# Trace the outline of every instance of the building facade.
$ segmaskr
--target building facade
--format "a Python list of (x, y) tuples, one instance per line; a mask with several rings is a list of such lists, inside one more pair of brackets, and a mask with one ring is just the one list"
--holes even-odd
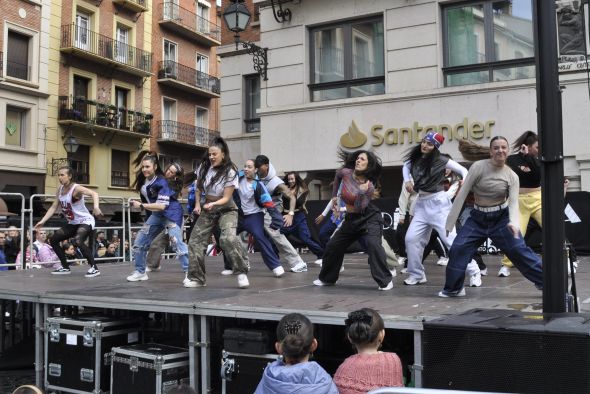
[(181, 163), (187, 169), (193, 168), (196, 162), (203, 156), (210, 141), (219, 134), (219, 109), (220, 83), (216, 47), (221, 44), (221, 27), (218, 20), (217, 7), (215, 1), (197, 0), (164, 0), (156, 5), (153, 14), (153, 43), (155, 76), (151, 82), (152, 98), (151, 102), (154, 122), (150, 147), (160, 153), (164, 165), (173, 161)]
[[(5, 0), (0, 2), (0, 80), (0, 192), (21, 193), (28, 197), (34, 193), (44, 193), (46, 165), (46, 128), (48, 121), (48, 107), (49, 85), (48, 60), (50, 24), (50, 0)], [(19, 212), (20, 202), (5, 197), (12, 212)]]
[[(268, 81), (262, 82), (260, 92), (260, 151), (269, 156), (280, 171), (299, 170), (312, 184), (312, 196), (327, 199), (329, 182), (337, 165), (337, 149), (372, 149), (382, 158), (384, 166), (383, 196), (395, 197), (401, 186), (401, 167), (404, 155), (429, 129), (443, 133), (446, 141), (441, 150), (460, 160), (457, 140), (463, 137), (486, 146), (494, 135), (502, 135), (512, 142), (526, 130), (537, 131), (532, 0), (488, 1), (374, 0), (303, 0), (284, 3), (293, 16), (287, 21), (276, 20), (270, 2), (253, 0), (260, 8), (260, 46), (269, 48)], [(590, 154), (587, 135), (579, 128), (590, 121), (586, 73), (587, 50), (583, 45), (589, 31), (583, 29), (579, 2), (558, 1), (560, 81), (562, 86), (565, 175), (570, 178), (573, 190), (590, 190)], [(224, 135), (238, 129), (237, 110), (225, 112), (226, 105), (236, 102), (240, 94), (233, 92), (228, 101), (223, 97), (222, 130)], [(247, 151), (246, 156), (256, 155), (258, 150), (245, 139), (237, 150)], [(227, 83), (224, 63), (223, 91), (240, 83)], [(241, 102), (241, 114), (247, 105)]]
[[(152, 38), (152, 3), (147, 0), (113, 0), (100, 2), (81, 0), (52, 0), (50, 52), (49, 56), (50, 94), (47, 146), (47, 169), (46, 194), (54, 194), (57, 186), (56, 173), (61, 165), (70, 165), (75, 171), (75, 181), (92, 189), (104, 196), (127, 197), (136, 196), (130, 188), (134, 179), (132, 162), (139, 150), (148, 149), (153, 117), (150, 112), (150, 79), (153, 69), (151, 46)], [(73, 151), (66, 151), (64, 144), (70, 137), (74, 137), (79, 146)]]

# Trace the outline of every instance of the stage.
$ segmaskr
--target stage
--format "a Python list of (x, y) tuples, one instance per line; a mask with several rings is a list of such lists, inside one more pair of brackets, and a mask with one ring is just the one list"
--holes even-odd
[[(297, 311), (305, 314), (316, 324), (343, 325), (347, 312), (364, 307), (375, 308), (383, 316), (387, 328), (414, 331), (415, 364), (420, 365), (422, 322), (445, 315), (459, 313), (475, 308), (498, 309), (512, 309), (522, 311), (542, 311), (542, 294), (514, 268), (510, 277), (502, 278), (496, 276), (500, 265), (500, 256), (483, 256), (489, 271), (480, 288), (467, 288), (467, 297), (442, 299), (436, 296), (443, 286), (445, 268), (435, 265), (433, 256), (426, 262), (427, 284), (406, 287), (403, 283), (404, 276), (398, 272), (392, 291), (378, 291), (376, 283), (371, 279), (365, 254), (346, 255), (343, 273), (336, 286), (326, 287), (313, 286), (312, 281), (317, 278), (320, 268), (313, 264), (314, 257), (311, 253), (302, 256), (308, 263), (308, 272), (300, 273), (286, 272), (282, 278), (275, 278), (262, 262), (259, 253), (250, 254), (251, 270), (249, 274), (250, 289), (238, 289), (236, 276), (220, 276), (223, 265), (221, 256), (207, 257), (207, 286), (202, 288), (183, 288), (182, 283), (184, 276), (176, 260), (165, 260), (160, 271), (149, 273), (149, 281), (130, 283), (125, 278), (134, 270), (130, 263), (100, 265), (101, 276), (93, 278), (84, 278), (86, 266), (72, 268), (72, 275), (52, 275), (45, 269), (0, 272), (0, 299), (28, 301), (35, 305), (37, 327), (43, 329), (45, 318), (50, 315), (49, 305), (72, 305), (125, 310), (176, 313), (189, 316), (189, 340), (191, 360), (191, 383), (196, 385), (199, 368), (202, 378), (202, 393), (209, 387), (209, 333), (208, 317), (228, 317), (277, 321), (288, 312)], [(576, 278), (581, 311), (590, 312), (590, 257), (581, 257)], [(37, 384), (42, 382), (42, 329), (36, 335)], [(421, 380), (418, 371), (416, 378), (417, 385)]]

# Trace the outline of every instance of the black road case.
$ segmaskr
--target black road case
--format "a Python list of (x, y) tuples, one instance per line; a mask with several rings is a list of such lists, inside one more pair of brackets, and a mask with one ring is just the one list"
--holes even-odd
[(187, 349), (157, 344), (140, 344), (113, 348), (111, 354), (111, 394), (164, 394), (171, 388), (176, 386), (182, 381), (189, 380), (189, 354)]
[(76, 317), (51, 317), (46, 319), (45, 342), (45, 381), (48, 389), (71, 393), (88, 393), (92, 394), (107, 393), (109, 389), (110, 379), (110, 356), (111, 348), (139, 342), (140, 336), (140, 325), (138, 320), (130, 319), (115, 319), (111, 317), (99, 316), (80, 316)]
[(224, 351), (223, 349), (222, 354), (221, 379), (222, 377), (222, 394), (234, 394), (253, 393), (261, 379), (266, 366), (279, 358), (279, 354), (248, 354)]
[(235, 328), (228, 328), (224, 330), (223, 337), (224, 351), (247, 354), (267, 354), (275, 351), (273, 345), (270, 332), (266, 330)]

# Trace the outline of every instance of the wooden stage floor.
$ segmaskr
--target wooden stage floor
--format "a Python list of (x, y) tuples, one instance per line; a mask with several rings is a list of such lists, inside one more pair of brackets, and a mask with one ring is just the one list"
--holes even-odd
[[(250, 289), (237, 289), (237, 277), (220, 275), (223, 265), (221, 256), (207, 258), (207, 287), (189, 289), (182, 287), (183, 274), (176, 260), (166, 260), (161, 271), (149, 273), (149, 281), (130, 283), (125, 280), (134, 268), (128, 263), (100, 265), (102, 276), (94, 278), (84, 278), (86, 267), (73, 267), (72, 275), (51, 275), (48, 270), (6, 271), (0, 272), (0, 299), (29, 301), (47, 304), (65, 304), (107, 308), (215, 316), (277, 320), (286, 313), (296, 311), (304, 313), (317, 323), (342, 325), (344, 318), (349, 311), (364, 307), (372, 307), (381, 312), (388, 328), (420, 330), (424, 321), (448, 314), (454, 314), (475, 308), (510, 309), (522, 311), (542, 311), (542, 294), (514, 268), (509, 278), (496, 277), (500, 264), (500, 256), (484, 256), (490, 275), (483, 278), (483, 286), (479, 288), (468, 288), (465, 298), (441, 299), (435, 295), (443, 286), (445, 269), (436, 265), (432, 257), (426, 263), (428, 283), (415, 286), (404, 286), (401, 273), (394, 280), (394, 289), (390, 291), (377, 291), (375, 282), (371, 279), (365, 254), (346, 255), (345, 269), (335, 287), (317, 287), (311, 283), (318, 275), (320, 268), (312, 263), (314, 255), (304, 253), (303, 258), (308, 261), (309, 270), (305, 273), (286, 272), (282, 278), (275, 278), (262, 262), (259, 253), (251, 254)], [(590, 257), (582, 257), (576, 277), (581, 311), (590, 313)]]

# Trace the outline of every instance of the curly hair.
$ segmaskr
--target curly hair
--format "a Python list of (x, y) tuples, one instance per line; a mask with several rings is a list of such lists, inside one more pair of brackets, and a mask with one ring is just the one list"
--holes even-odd
[[(228, 179), (230, 171), (233, 170), (237, 178), (238, 174), (238, 168), (231, 160), (228, 146), (224, 139), (220, 137), (216, 137), (211, 143), (210, 147), (217, 147), (224, 154), (221, 164), (216, 169), (218, 170), (211, 180), (211, 185), (221, 182), (222, 179)], [(209, 159), (209, 150), (203, 156), (197, 171), (197, 188), (204, 191), (204, 183), (207, 173), (211, 167), (211, 163)]]
[(374, 152), (366, 150), (357, 150), (353, 152), (349, 152), (339, 149), (337, 153), (339, 160), (342, 164), (342, 168), (348, 168), (354, 170), (358, 156), (363, 153), (367, 156), (368, 163), (367, 168), (363, 173), (358, 175), (363, 175), (375, 185), (379, 185), (382, 168), (382, 161)]

